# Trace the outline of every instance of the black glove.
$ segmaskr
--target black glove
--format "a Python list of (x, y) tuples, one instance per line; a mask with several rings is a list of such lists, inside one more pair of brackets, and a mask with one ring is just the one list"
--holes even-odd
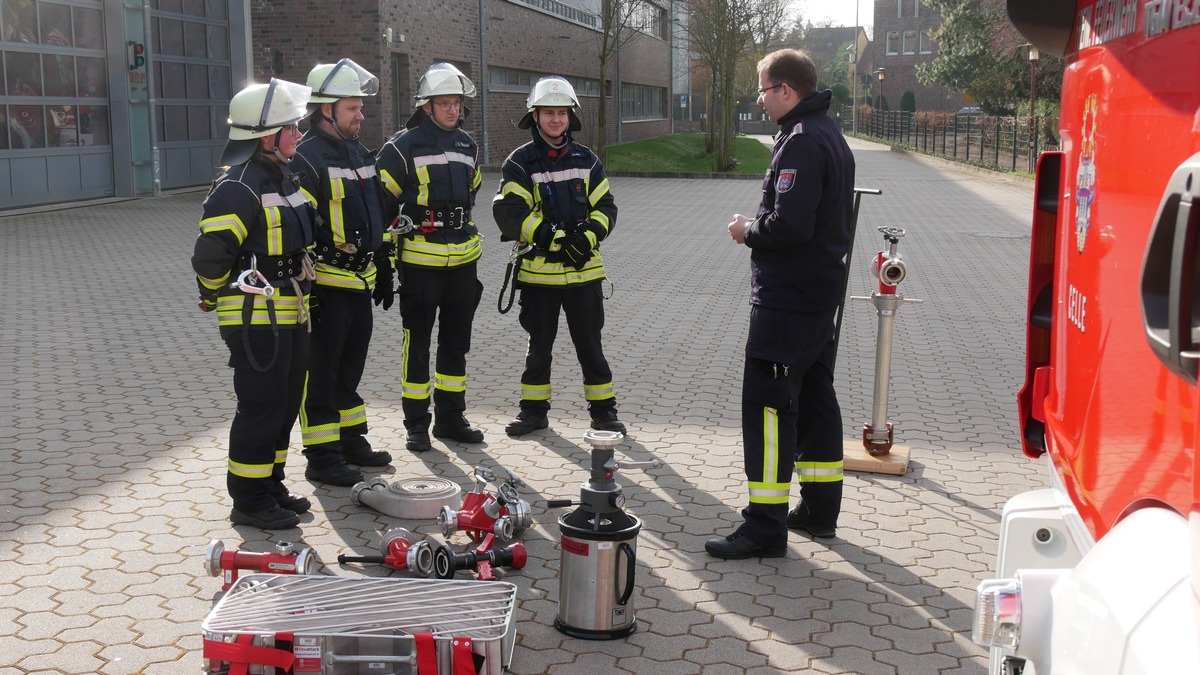
[(592, 252), (592, 246), (590, 241), (582, 231), (563, 239), (561, 243), (562, 251), (566, 259), (567, 264), (573, 267), (577, 270), (581, 270), (591, 258)]
[(214, 294), (210, 296), (201, 294), (199, 301), (199, 309), (203, 312), (209, 312), (215, 310), (217, 305), (217, 296)]
[(374, 254), (373, 259), (376, 269), (375, 287), (372, 293), (372, 297), (376, 306), (381, 306), (386, 312), (395, 302), (394, 268), (391, 260), (392, 248), (390, 244), (386, 243)]

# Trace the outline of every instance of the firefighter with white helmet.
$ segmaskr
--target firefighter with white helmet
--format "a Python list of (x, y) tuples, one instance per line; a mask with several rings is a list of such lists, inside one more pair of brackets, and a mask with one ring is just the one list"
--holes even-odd
[(598, 248), (615, 227), (617, 209), (602, 162), (588, 147), (574, 141), (570, 133), (581, 129), (578, 100), (570, 83), (560, 76), (547, 76), (535, 83), (527, 99), (528, 112), (517, 125), (532, 132), (532, 140), (513, 151), (504, 163), (501, 186), (493, 202), (493, 213), (504, 239), (531, 244), (532, 248), (517, 260), (514, 283), (521, 291), (520, 323), (530, 335), (521, 384), (520, 413), (506, 428), (506, 433), (517, 437), (547, 427), (551, 396), (551, 364), (560, 311), (565, 313), (583, 373), (583, 390), (594, 429), (627, 433), (624, 424), (618, 420), (612, 374), (600, 343), (604, 319), (602, 283), (606, 276)]
[[(471, 216), (481, 181), (477, 143), (460, 126), (469, 112), (464, 99), (475, 96), (475, 86), (456, 66), (439, 62), (422, 74), (414, 101), (417, 109), (404, 126), (380, 149), (376, 162), (384, 187), (385, 216), (406, 231), (398, 236), (401, 311), (404, 333), (402, 376), (402, 398), (407, 450), (418, 452), (431, 449), (430, 424), (434, 436), (470, 443), (483, 442), (483, 433), (470, 425), (465, 416), (467, 387), (466, 354), (470, 351), (472, 323), (483, 289), (477, 278), (477, 261), (482, 252), (481, 240)], [(435, 319), (440, 326), (433, 378), (429, 369), (432, 332)], [(434, 411), (429, 411), (431, 397)]]
[(301, 189), (316, 206), (322, 217), (315, 231), (316, 277), (314, 289), (314, 324), (306, 388), (300, 421), (307, 466), (305, 477), (316, 482), (348, 487), (364, 480), (362, 472), (352, 466), (387, 466), (392, 459), (388, 451), (374, 450), (365, 435), (368, 429), (366, 404), (358, 392), (373, 330), (372, 295), (378, 294), (388, 309), (395, 296), (390, 244), (385, 242), (382, 191), (372, 153), (359, 142), (365, 98), (378, 93), (378, 78), (347, 57), (334, 63), (320, 64), (311, 69), (306, 83), (312, 88), (309, 110), (310, 127), (299, 144), (296, 161)]
[(206, 197), (191, 264), (198, 278), (201, 311), (215, 311), (218, 327), (230, 354), (228, 362), (233, 369), (237, 405), (229, 437), (227, 487), (233, 502), (231, 522), (267, 529), (283, 529), (295, 526), (311, 505), (308, 499), (290, 494), (283, 481), (290, 434), (300, 406), (308, 358), (308, 295), (314, 274), (308, 251), (318, 215), (296, 186), (291, 164), (300, 136), (297, 124), (305, 114), (310, 94), (309, 87), (273, 78), (268, 84), (252, 84), (236, 94), (230, 102), (229, 139), (220, 159), (225, 166)]

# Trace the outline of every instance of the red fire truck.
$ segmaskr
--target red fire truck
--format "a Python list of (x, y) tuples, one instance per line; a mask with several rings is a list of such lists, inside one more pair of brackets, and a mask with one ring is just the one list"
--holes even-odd
[(1037, 167), (1030, 261), (1026, 381), (1018, 397), (1023, 453), (1046, 462), (1051, 488), (1020, 494), (1005, 504), (995, 578), (979, 584), (973, 638), (991, 650), (991, 673), (1086, 674), (1200, 673), (1200, 460), (1196, 456), (1200, 417), (1196, 370), (1200, 359), (1200, 0), (1006, 0), (1011, 21), (1039, 49), (1066, 58), (1061, 111), (1061, 151), (1042, 154)]

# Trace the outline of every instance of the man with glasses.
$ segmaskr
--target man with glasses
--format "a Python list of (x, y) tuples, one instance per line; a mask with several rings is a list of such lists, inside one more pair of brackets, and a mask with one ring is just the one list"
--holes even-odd
[[(431, 449), (430, 422), (434, 436), (469, 443), (482, 443), (484, 434), (465, 419), (467, 379), (466, 356), (470, 349), (473, 318), (483, 290), (475, 271), (483, 246), (470, 214), (481, 182), (477, 144), (461, 126), (469, 111), (464, 106), (465, 97), (475, 97), (475, 85), (452, 64), (438, 62), (421, 75), (412, 118), (380, 149), (376, 162), (384, 187), (385, 215), (399, 237), (397, 270), (401, 278), (400, 297), (404, 337), (402, 352), (402, 399), (407, 449), (415, 453)], [(429, 369), (432, 329), (436, 319), (439, 326), (438, 345), (432, 382)], [(434, 412), (428, 411), (432, 395)]]
[[(759, 62), (759, 104), (780, 127), (755, 218), (735, 214), (727, 229), (733, 241), (751, 249), (751, 308), (742, 397), (744, 467), (748, 482), (749, 504), (742, 512), (744, 523), (731, 535), (706, 541), (706, 552), (721, 559), (785, 556), (788, 528), (822, 538), (835, 536), (842, 494), (842, 419), (833, 383), (835, 313), (845, 294), (845, 256), (850, 245), (855, 161), (834, 120), (827, 115), (832, 92), (816, 92), (817, 74), (812, 60), (802, 51), (787, 49), (769, 54)], [(799, 475), (801, 502), (788, 513), (792, 470)]]
[(316, 65), (306, 80), (312, 91), (309, 109), (310, 127), (298, 147), (296, 167), (302, 191), (316, 205), (322, 217), (315, 232), (316, 280), (314, 291), (314, 320), (307, 382), (301, 416), (301, 431), (307, 460), (306, 479), (346, 488), (364, 480), (361, 472), (351, 466), (387, 466), (392, 459), (388, 451), (374, 450), (365, 436), (368, 428), (365, 402), (357, 391), (364, 369), (373, 328), (372, 291), (386, 292), (389, 307), (393, 289), (390, 244), (384, 244), (382, 191), (371, 153), (357, 140), (363, 119), (363, 98), (377, 94), (379, 79), (346, 57), (336, 63)]

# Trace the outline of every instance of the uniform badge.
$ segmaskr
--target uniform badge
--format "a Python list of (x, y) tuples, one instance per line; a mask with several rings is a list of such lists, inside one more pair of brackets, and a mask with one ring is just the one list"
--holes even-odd
[(776, 183), (776, 193), (786, 193), (794, 186), (795, 182), (796, 170), (792, 169), (780, 171)]

